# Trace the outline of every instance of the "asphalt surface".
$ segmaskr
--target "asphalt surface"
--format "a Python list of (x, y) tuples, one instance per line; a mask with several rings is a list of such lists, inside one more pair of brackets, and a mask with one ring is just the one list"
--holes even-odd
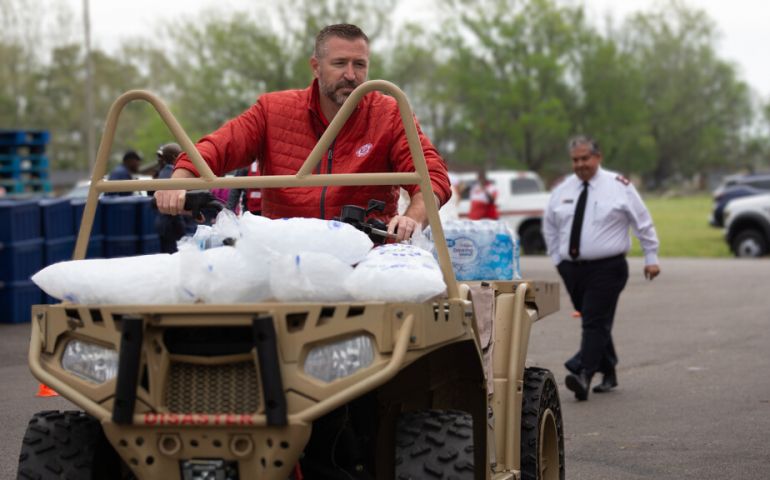
[[(607, 395), (591, 394), (587, 402), (577, 402), (563, 386), (565, 371), (561, 363), (577, 349), (579, 342), (579, 321), (571, 317), (572, 307), (563, 291), (561, 311), (538, 322), (533, 329), (529, 357), (532, 364), (552, 369), (559, 384), (565, 426), (566, 478), (570, 480), (711, 479), (770, 480), (770, 264), (770, 260), (720, 260), (662, 259), (662, 275), (651, 283), (643, 279), (640, 259), (630, 259), (631, 277), (621, 299), (613, 332), (620, 360), (618, 371), (620, 387)], [(0, 479), (15, 479), (16, 464), (22, 437), (29, 417), (38, 410), (75, 408), (65, 400), (36, 398), (37, 383), (26, 366), (29, 325), (0, 325)], [(546, 257), (526, 257), (521, 262), (527, 279), (559, 280)]]

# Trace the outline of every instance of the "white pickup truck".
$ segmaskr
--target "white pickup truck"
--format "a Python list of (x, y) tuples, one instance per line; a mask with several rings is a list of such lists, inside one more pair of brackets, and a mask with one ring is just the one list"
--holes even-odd
[(733, 253), (738, 257), (760, 257), (770, 253), (770, 194), (761, 194), (731, 200), (724, 209), (725, 238)]
[[(544, 253), (546, 248), (541, 231), (542, 218), (548, 202), (550, 194), (546, 191), (542, 180), (537, 173), (526, 171), (502, 170), (487, 171), (487, 178), (495, 184), (498, 190), (497, 206), (501, 219), (507, 222), (520, 239), (522, 252), (528, 254), (537, 254)], [(470, 210), (470, 204), (469, 195), (470, 189), (477, 180), (477, 172), (452, 173), (457, 180), (462, 193), (458, 208), (460, 218), (467, 217)]]

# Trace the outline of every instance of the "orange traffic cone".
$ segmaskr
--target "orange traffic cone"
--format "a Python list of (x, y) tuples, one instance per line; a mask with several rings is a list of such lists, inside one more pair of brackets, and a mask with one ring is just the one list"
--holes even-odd
[(574, 318), (581, 318), (581, 313), (578, 311), (573, 311), (571, 316)]
[(38, 391), (36, 395), (38, 397), (51, 397), (58, 396), (58, 393), (46, 385), (41, 383), (39, 386)]

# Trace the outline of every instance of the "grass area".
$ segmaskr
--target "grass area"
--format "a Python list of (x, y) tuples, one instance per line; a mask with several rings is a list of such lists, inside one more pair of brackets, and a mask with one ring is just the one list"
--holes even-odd
[[(708, 195), (703, 195), (669, 198), (646, 196), (644, 200), (652, 215), (661, 244), (659, 255), (663, 257), (732, 257), (723, 235), (723, 229), (711, 227), (708, 223), (713, 204), (712, 198)], [(636, 238), (632, 234), (633, 244), (630, 256), (641, 256), (641, 249)]]

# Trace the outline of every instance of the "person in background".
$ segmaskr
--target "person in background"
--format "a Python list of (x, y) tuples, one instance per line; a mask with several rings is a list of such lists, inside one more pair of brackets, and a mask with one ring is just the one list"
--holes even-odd
[[(139, 170), (141, 159), (140, 155), (135, 150), (127, 150), (123, 156), (122, 163), (116, 166), (110, 173), (107, 180), (132, 180)], [(129, 196), (133, 195), (133, 192), (106, 192), (105, 196)]]
[[(229, 209), (237, 213), (239, 210), (243, 212), (249, 212), (255, 215), (261, 215), (261, 190), (257, 188), (250, 188), (248, 189), (231, 189), (227, 201), (227, 205)], [(242, 168), (236, 171), (235, 176), (259, 176), (259, 166), (258, 161), (254, 160), (249, 167)]]
[(153, 178), (161, 178), (159, 179), (171, 178), (176, 160), (182, 152), (180, 145), (172, 142), (160, 146), (156, 152), (157, 168), (156, 172)]
[[(152, 177), (154, 179), (164, 179), (171, 178), (176, 160), (177, 157), (181, 154), (182, 150), (178, 144), (172, 142), (160, 146), (156, 152), (156, 161), (157, 163), (155, 171)], [(153, 196), (155, 192), (151, 191), (148, 191), (148, 196)]]
[(472, 220), (490, 219), (495, 220), (499, 219), (499, 215), (496, 204), (498, 192), (494, 182), (487, 180), (486, 171), (482, 169), (478, 173), (478, 181), (471, 187), (470, 196), (470, 210), (468, 218)]
[[(323, 133), (353, 90), (367, 80), (369, 65), (369, 39), (359, 27), (348, 24), (329, 25), (318, 33), (310, 64), (315, 80), (305, 90), (290, 90), (263, 94), (252, 107), (197, 143), (196, 147), (216, 175), (249, 165), (257, 157), (260, 161), (260, 175), (295, 175)], [(414, 167), (396, 100), (379, 92), (371, 92), (364, 97), (318, 166), (318, 174), (378, 172), (412, 172)], [(397, 241), (410, 238), (415, 230), (423, 228), (427, 223), (423, 194), (417, 185), (406, 185), (411, 203), (402, 216), (397, 213), (398, 186), (349, 186), (274, 188), (262, 190), (261, 209), (263, 215), (270, 218), (297, 217), (333, 218), (339, 214), (343, 206), (353, 204), (366, 208), (370, 199), (385, 201), (385, 211), (371, 215), (388, 224), (388, 232), (396, 234)], [(434, 147), (418, 126), (418, 133), (438, 206), (446, 202), (450, 194), (446, 165)], [(184, 190), (155, 192), (160, 212), (171, 214), (182, 213), (185, 196)], [(184, 153), (177, 163), (173, 176), (187, 178), (200, 175)]]
[[(190, 216), (174, 215), (168, 215), (160, 213), (156, 218), (155, 223), (156, 229), (160, 238), (161, 253), (173, 253), (177, 251), (177, 241), (186, 234), (190, 234), (194, 233), (197, 226), (196, 222)], [(182, 151), (181, 147), (176, 143), (168, 143), (161, 146), (156, 152), (156, 159), (158, 163), (158, 168), (153, 178), (164, 179), (171, 178), (176, 160)]]
[(232, 189), (226, 188), (212, 188), (210, 191), (215, 197), (223, 203), (227, 204), (231, 190)]
[[(242, 188), (230, 188), (226, 202), (226, 207), (237, 215), (241, 214), (243, 212), (247, 211), (244, 194), (246, 189)], [(234, 173), (234, 177), (242, 177), (248, 175), (249, 167), (244, 167), (236, 170)]]
[(548, 252), (564, 283), (575, 309), (581, 313), (582, 333), (580, 351), (565, 363), (568, 373), (565, 383), (578, 400), (587, 400), (592, 378), (597, 371), (603, 374), (602, 382), (593, 389), (593, 393), (606, 393), (618, 385), (616, 367), (618, 360), (611, 334), (617, 303), (628, 278), (628, 264), (625, 257), (631, 246), (629, 226), (639, 239), (644, 255), (644, 276), (650, 281), (660, 274), (657, 255), (659, 243), (651, 216), (634, 186), (623, 176), (601, 168), (602, 156), (598, 143), (589, 137), (577, 136), (567, 142), (574, 172), (554, 189), (545, 212), (543, 230)]

